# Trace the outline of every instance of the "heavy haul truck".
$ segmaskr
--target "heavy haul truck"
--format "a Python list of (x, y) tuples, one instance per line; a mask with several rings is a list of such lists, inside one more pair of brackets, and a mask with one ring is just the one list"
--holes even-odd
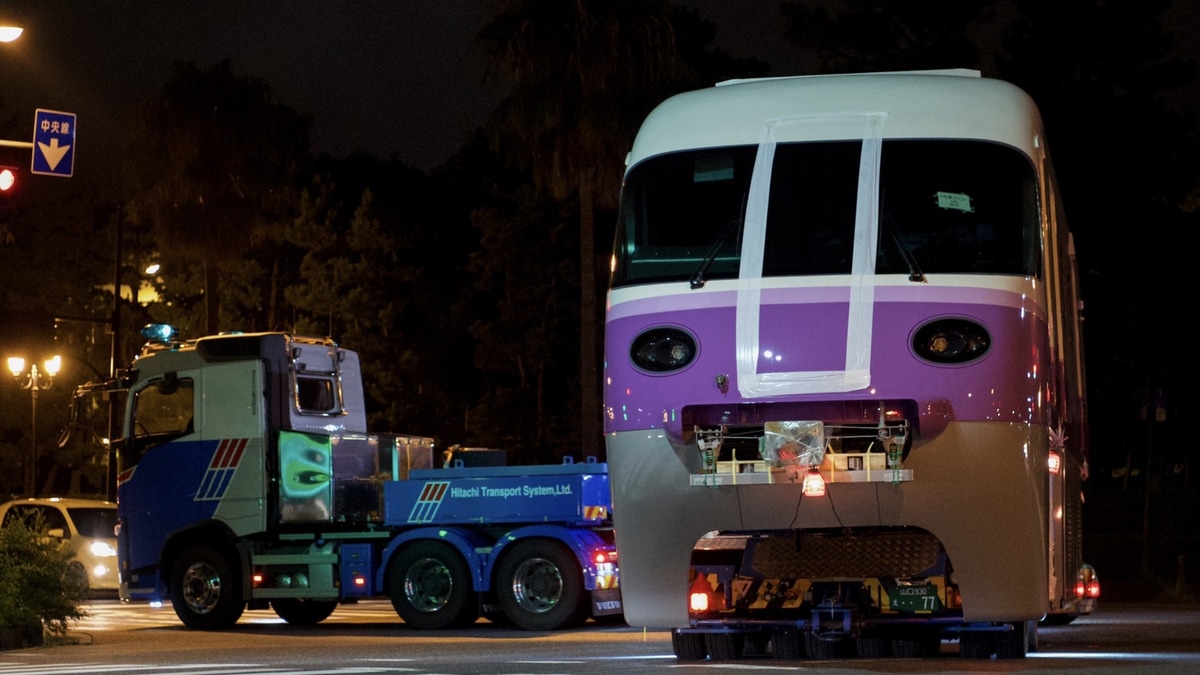
[(182, 341), (167, 327), (148, 326), (138, 358), (111, 383), (81, 386), (80, 393), (121, 392), (124, 399), (121, 437), (114, 441), (122, 463), (117, 477), (120, 592), (122, 600), (170, 601), (183, 624), (196, 629), (224, 629), (235, 623), (246, 608), (271, 608), (289, 624), (314, 624), (328, 617), (340, 603), (387, 596), (406, 624), (423, 630), (465, 625), (485, 616), (531, 630), (551, 630), (622, 612), (606, 464), (592, 460), (549, 466), (506, 466), (499, 450), (436, 453), (431, 438), (367, 432), (359, 356), (330, 340), (279, 333), (225, 334)]

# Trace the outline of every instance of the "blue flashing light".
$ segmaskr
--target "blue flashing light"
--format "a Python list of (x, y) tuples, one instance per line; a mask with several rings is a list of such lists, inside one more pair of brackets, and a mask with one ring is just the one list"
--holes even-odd
[(147, 324), (141, 331), (141, 336), (150, 341), (166, 343), (170, 342), (176, 338), (179, 332), (177, 328), (168, 324)]

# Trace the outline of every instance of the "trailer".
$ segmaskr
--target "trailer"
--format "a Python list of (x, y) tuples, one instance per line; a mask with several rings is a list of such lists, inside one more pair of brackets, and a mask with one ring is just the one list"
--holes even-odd
[(552, 466), (506, 466), (502, 451), (491, 449), (438, 452), (428, 437), (367, 432), (358, 355), (331, 340), (277, 333), (227, 334), (182, 341), (168, 327), (150, 326), (142, 333), (148, 340), (137, 359), (108, 386), (83, 385), (79, 395), (116, 392), (124, 396), (121, 436), (113, 441), (122, 467), (117, 476), (120, 595), (123, 600), (170, 601), (183, 624), (194, 629), (218, 630), (235, 624), (245, 609), (271, 608), (289, 624), (310, 625), (326, 619), (340, 604), (387, 596), (406, 625), (423, 630), (472, 624), (481, 616), (531, 630), (551, 630), (622, 613), (607, 466), (593, 459)]

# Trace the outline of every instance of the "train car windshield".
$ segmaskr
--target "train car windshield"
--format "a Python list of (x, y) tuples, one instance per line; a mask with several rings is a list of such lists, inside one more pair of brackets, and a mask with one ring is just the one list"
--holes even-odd
[[(999, 274), (1037, 276), (1039, 271), (1039, 214), (1035, 171), (1031, 162), (1016, 149), (990, 142), (962, 140), (887, 140), (881, 153), (878, 237), (876, 255), (876, 274)], [(693, 279), (700, 269), (706, 279), (737, 278), (740, 266), (743, 220), (757, 148), (751, 145), (673, 153), (648, 159), (630, 170), (623, 193), (612, 269), (614, 286)], [(789, 276), (850, 274), (853, 255), (861, 141), (781, 143), (774, 152), (763, 256), (763, 276)]]

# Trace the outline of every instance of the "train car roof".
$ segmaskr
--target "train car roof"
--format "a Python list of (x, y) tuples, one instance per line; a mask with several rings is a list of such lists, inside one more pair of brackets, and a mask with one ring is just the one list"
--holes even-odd
[(947, 138), (988, 140), (1010, 145), (1037, 159), (1043, 151), (1041, 119), (1035, 104), (1025, 92), (1008, 82), (981, 77), (976, 70), (945, 70), (771, 78), (729, 81), (713, 87), (672, 96), (652, 111), (641, 127), (626, 163), (630, 168), (647, 157), (688, 149), (758, 144), (766, 140), (769, 127), (794, 126), (786, 140), (839, 140), (861, 137), (862, 124), (835, 124), (833, 120), (880, 119), (882, 138)]

